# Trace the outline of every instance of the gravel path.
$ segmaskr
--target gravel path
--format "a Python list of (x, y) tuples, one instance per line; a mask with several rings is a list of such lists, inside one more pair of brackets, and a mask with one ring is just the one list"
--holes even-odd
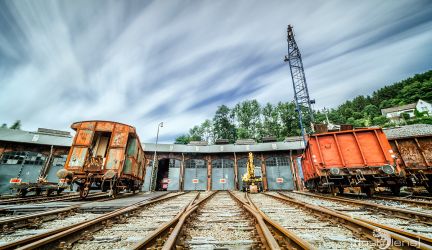
[(272, 219), (280, 223), (284, 227), (291, 231), (318, 249), (371, 249), (372, 242), (356, 237), (351, 231), (338, 224), (333, 224), (328, 221), (323, 220), (307, 211), (295, 206), (291, 206), (285, 203), (270, 197), (263, 194), (254, 194), (250, 196), (253, 202), (267, 215)]
[(429, 225), (419, 223), (414, 220), (409, 220), (398, 218), (388, 216), (385, 211), (378, 213), (375, 211), (367, 209), (360, 205), (350, 204), (343, 202), (327, 200), (323, 198), (312, 197), (295, 193), (285, 192), (284, 194), (290, 197), (307, 203), (325, 207), (343, 212), (355, 218), (360, 218), (370, 220), (382, 224), (402, 229), (406, 231), (422, 235), (431, 238), (432, 236), (432, 227)]
[(216, 194), (199, 209), (196, 216), (183, 232), (186, 236), (185, 245), (186, 249), (255, 249), (258, 242), (254, 237), (257, 233), (250, 219), (246, 216), (247, 214), (227, 192), (220, 192)]

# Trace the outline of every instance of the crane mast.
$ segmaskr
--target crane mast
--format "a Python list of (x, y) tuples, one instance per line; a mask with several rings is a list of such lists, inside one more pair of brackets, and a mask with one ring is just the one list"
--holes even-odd
[(300, 51), (295, 40), (292, 26), (288, 25), (287, 33), (288, 51), (288, 55), (286, 55), (284, 61), (289, 63), (292, 78), (294, 93), (296, 108), (297, 113), (298, 111), (299, 123), (301, 132), (304, 142), (306, 142), (305, 137), (307, 133), (306, 132), (304, 120), (305, 116), (309, 116), (312, 131), (313, 129), (314, 118), (311, 104), (315, 103), (315, 101), (310, 99), (309, 93), (308, 89), (303, 65)]

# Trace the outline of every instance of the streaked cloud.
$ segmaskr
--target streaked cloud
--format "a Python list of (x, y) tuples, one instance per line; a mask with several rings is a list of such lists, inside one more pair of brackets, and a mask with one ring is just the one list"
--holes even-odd
[(163, 141), (172, 141), (176, 135), (186, 132), (190, 127), (212, 117), (218, 105), (232, 105), (242, 100), (255, 98), (262, 102), (290, 101), (293, 97), (289, 68), (282, 62), (286, 51), (286, 26), (293, 23), (297, 41), (301, 49), (311, 94), (317, 101), (317, 108), (334, 107), (359, 94), (369, 94), (376, 89), (414, 74), (431, 69), (432, 47), (432, 2), (426, 0), (372, 1), (185, 1), (53, 1), (0, 1), (0, 120), (9, 123), (21, 118), (26, 131), (42, 127), (65, 129), (74, 121), (93, 119), (115, 120), (136, 126), (142, 141), (153, 141), (158, 121), (164, 121), (165, 125), (161, 132)]

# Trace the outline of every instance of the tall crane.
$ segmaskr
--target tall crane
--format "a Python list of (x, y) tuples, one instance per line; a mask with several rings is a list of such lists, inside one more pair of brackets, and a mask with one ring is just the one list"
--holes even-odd
[(315, 104), (315, 100), (311, 100), (309, 94), (300, 51), (294, 38), (293, 27), (289, 24), (287, 30), (288, 53), (285, 57), (284, 61), (289, 63), (292, 78), (294, 93), (296, 108), (296, 110), (298, 113), (300, 129), (301, 129), (302, 136), (306, 147), (306, 134), (305, 125), (303, 120), (305, 116), (309, 116), (311, 124), (310, 123), (312, 131), (313, 129), (314, 118), (311, 104)]

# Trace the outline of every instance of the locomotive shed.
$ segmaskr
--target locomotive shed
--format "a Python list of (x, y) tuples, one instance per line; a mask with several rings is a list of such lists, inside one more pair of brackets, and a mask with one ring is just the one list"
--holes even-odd
[[(240, 190), (242, 185), (242, 177), (246, 171), (246, 167), (248, 152), (254, 153), (255, 175), (263, 177), (263, 190), (294, 190), (299, 188), (300, 183), (297, 159), (301, 153), (303, 146), (303, 141), (298, 137), (288, 138), (283, 142), (277, 142), (257, 143), (252, 140), (247, 140), (239, 141), (235, 144), (205, 145), (195, 145), (161, 144), (157, 145), (157, 153), (158, 169), (156, 190), (161, 190), (160, 181), (164, 178), (168, 178), (169, 182), (165, 190), (174, 191), (189, 191), (196, 190), (200, 191), (223, 190)], [(150, 182), (153, 154), (156, 148), (156, 144), (145, 143), (142, 144), (146, 155), (146, 159), (150, 159), (146, 167), (146, 175), (144, 185), (144, 190), (148, 192)]]

